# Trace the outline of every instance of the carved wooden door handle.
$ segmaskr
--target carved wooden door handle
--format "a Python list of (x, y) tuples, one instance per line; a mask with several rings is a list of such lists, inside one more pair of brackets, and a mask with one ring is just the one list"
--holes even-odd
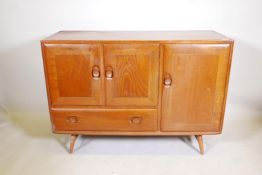
[(170, 74), (166, 74), (164, 77), (164, 86), (166, 87), (170, 87), (172, 84), (172, 78)]
[(113, 68), (111, 66), (107, 66), (105, 71), (105, 75), (106, 79), (111, 80), (113, 77)]
[(93, 65), (92, 71), (92, 75), (93, 79), (99, 79), (100, 77), (100, 70), (99, 66), (95, 65), (94, 67)]

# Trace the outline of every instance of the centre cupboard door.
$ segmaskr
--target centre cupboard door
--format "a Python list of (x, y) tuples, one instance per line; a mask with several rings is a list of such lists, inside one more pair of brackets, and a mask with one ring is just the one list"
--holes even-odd
[(230, 44), (168, 44), (164, 46), (164, 56), (163, 81), (164, 85), (163, 90), (162, 107), (161, 130), (164, 131), (188, 131), (186, 132), (195, 131), (220, 131), (223, 113), (223, 109), (227, 79), (227, 74), (230, 64)]
[(110, 106), (157, 106), (158, 92), (159, 70), (159, 44), (105, 44), (104, 47), (105, 76), (106, 96), (106, 104)]

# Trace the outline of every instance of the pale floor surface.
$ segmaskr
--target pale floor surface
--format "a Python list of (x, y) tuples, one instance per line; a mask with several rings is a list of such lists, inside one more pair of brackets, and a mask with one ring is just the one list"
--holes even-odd
[[(72, 156), (67, 152), (68, 148), (68, 136), (64, 135), (55, 135), (51, 134), (49, 120), (44, 120), (43, 124), (45, 131), (39, 131), (41, 128), (34, 127), (34, 121), (25, 121), (28, 125), (19, 124), (19, 122), (6, 122), (2, 119), (0, 125), (0, 175), (67, 175), (81, 174), (100, 175), (126, 175), (130, 174), (169, 175), (173, 174), (212, 175), (220, 174), (237, 175), (262, 175), (262, 113), (261, 109), (249, 109), (239, 106), (230, 105), (230, 109), (227, 110), (223, 133), (222, 135), (208, 136), (204, 136), (205, 148), (205, 155), (201, 156), (198, 152), (198, 146), (194, 137), (88, 137), (80, 137), (76, 145), (76, 151)], [(32, 126), (31, 130), (27, 128)]]

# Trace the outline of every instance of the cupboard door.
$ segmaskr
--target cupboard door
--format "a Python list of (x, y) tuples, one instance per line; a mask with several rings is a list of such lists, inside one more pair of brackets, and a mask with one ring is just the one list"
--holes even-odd
[(104, 47), (105, 64), (106, 88), (106, 104), (113, 106), (156, 106), (157, 104), (158, 91), (159, 69), (159, 44), (105, 44)]
[(44, 47), (45, 62), (46, 68), (46, 73), (49, 86), (50, 100), (52, 105), (103, 105), (104, 103), (103, 71), (102, 54), (102, 48), (100, 45), (92, 44), (45, 44)]
[(223, 116), (223, 109), (228, 70), (230, 65), (230, 44), (170, 44), (164, 45), (164, 49), (163, 88), (161, 128), (164, 131), (219, 131)]

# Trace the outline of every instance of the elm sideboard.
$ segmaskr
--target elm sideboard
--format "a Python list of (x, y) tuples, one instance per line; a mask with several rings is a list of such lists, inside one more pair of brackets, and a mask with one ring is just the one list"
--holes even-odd
[(70, 134), (70, 152), (72, 153), (78, 135), (113, 135), (136, 136), (151, 136), (192, 135), (196, 136), (201, 154), (204, 153), (202, 135), (215, 134), (220, 134), (222, 130), (233, 48), (233, 40), (213, 31), (145, 31), (141, 32), (115, 31), (61, 31), (41, 41), (50, 115), (53, 132), (59, 134)]

